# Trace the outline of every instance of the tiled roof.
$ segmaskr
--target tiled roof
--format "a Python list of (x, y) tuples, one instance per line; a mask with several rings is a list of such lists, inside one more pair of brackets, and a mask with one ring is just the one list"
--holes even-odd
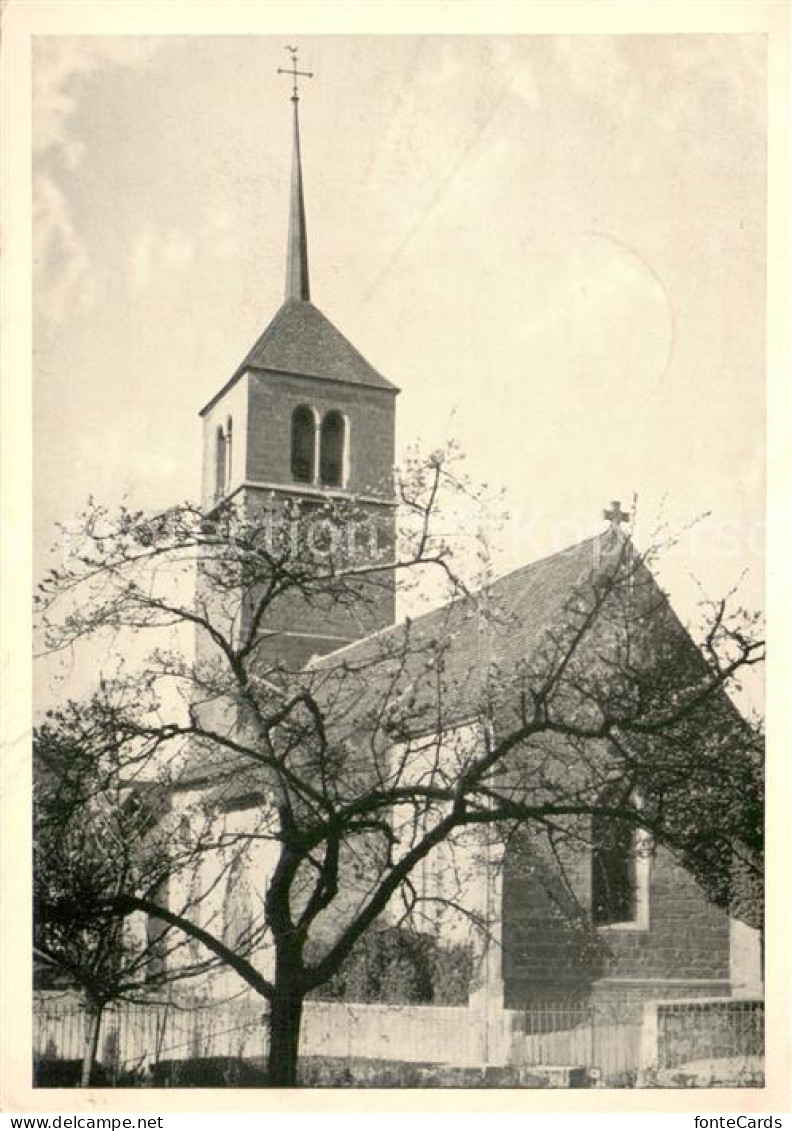
[(290, 373), (397, 391), (396, 387), (373, 368), (335, 326), (311, 302), (288, 299), (281, 307), (240, 365), (238, 372), (248, 368)]
[[(587, 540), (511, 572), (492, 583), (486, 594), (472, 593), (311, 661), (305, 672), (306, 681), (325, 712), (337, 743), (356, 745), (362, 734), (388, 735), (390, 723), (412, 735), (428, 734), (483, 717), (506, 720), (519, 702), (520, 689), (531, 685), (531, 669), (542, 671), (558, 635), (570, 621), (570, 609), (579, 609), (600, 567), (615, 561), (608, 533)], [(191, 762), (189, 778), (199, 769), (216, 782), (216, 797), (236, 798), (259, 789), (267, 774), (219, 751), (212, 757), (197, 757)], [(641, 567), (634, 584), (644, 587), (642, 599), (659, 613), (652, 631), (669, 632), (676, 662), (702, 663), (700, 655), (647, 568)], [(697, 714), (697, 723), (715, 735), (727, 736), (733, 727), (746, 727), (727, 695), (721, 692)]]
[(310, 666), (313, 671), (361, 670), (368, 688), (358, 691), (367, 699), (379, 698), (370, 683), (380, 672), (384, 687), (392, 658), (404, 672), (399, 684), (412, 680), (425, 681), (426, 676), (417, 669), (431, 658), (436, 643), (442, 655), (443, 712), (447, 720), (473, 714), (480, 705), (484, 681), (495, 672), (506, 674), (527, 663), (538, 649), (547, 631), (558, 625), (565, 605), (595, 568), (598, 538), (592, 538), (518, 569), (494, 581), (485, 598), (480, 593), (464, 597), (317, 659)]
[[(598, 539), (592, 538), (548, 557), (522, 567), (496, 580), (489, 590), (487, 616), (480, 616), (481, 594), (461, 598), (318, 658), (309, 665), (318, 697), (339, 696), (329, 712), (334, 719), (345, 718), (352, 730), (369, 711), (374, 713), (389, 700), (397, 702), (407, 687), (426, 683), (425, 664), (434, 649), (426, 646), (435, 640), (443, 651), (443, 711), (447, 722), (474, 714), (480, 705), (484, 681), (496, 669), (515, 669), (533, 655), (546, 630), (557, 622), (565, 603), (592, 570)], [(260, 779), (260, 772), (223, 752), (196, 751), (184, 776), (189, 780), (202, 773), (234, 782), (233, 792), (247, 789), (246, 781)], [(418, 719), (426, 707), (424, 696), (418, 695), (414, 711)], [(394, 664), (401, 670), (394, 684), (389, 681), (389, 670)]]
[[(497, 579), (491, 586), (486, 598), (493, 661), (503, 663), (515, 662), (531, 654), (545, 629), (549, 627), (577, 585), (587, 577), (595, 566), (595, 552), (599, 538), (591, 538), (547, 557), (521, 567)], [(442, 606), (414, 619), (322, 657), (314, 666), (334, 666), (342, 657), (351, 662), (371, 655), (389, 638), (402, 637), (407, 630), (416, 644), (424, 644), (441, 632), (451, 630), (456, 633), (453, 646), (454, 663), (462, 668), (479, 658), (481, 643), (479, 636), (480, 617), (476, 614), (483, 600), (482, 594), (475, 594)], [(498, 632), (498, 622), (508, 626), (508, 631)]]

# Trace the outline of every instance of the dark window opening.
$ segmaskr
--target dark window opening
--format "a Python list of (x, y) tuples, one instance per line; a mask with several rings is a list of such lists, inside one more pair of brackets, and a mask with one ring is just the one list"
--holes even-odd
[(593, 854), (592, 859), (592, 914), (595, 925), (603, 925), (633, 922), (636, 917), (635, 837), (633, 828), (625, 822), (600, 814), (595, 814), (592, 819)]
[(328, 486), (339, 486), (343, 485), (345, 432), (345, 420), (340, 412), (334, 410), (325, 414), (321, 427), (321, 449), (320, 472), (321, 484)]
[(216, 434), (216, 446), (215, 485), (215, 500), (219, 500), (222, 496), (224, 492), (226, 484), (226, 440), (222, 427), (218, 427)]
[(313, 410), (305, 406), (298, 406), (292, 414), (291, 455), (291, 470), (293, 479), (298, 482), (309, 483), (314, 482), (315, 438), (315, 423)]

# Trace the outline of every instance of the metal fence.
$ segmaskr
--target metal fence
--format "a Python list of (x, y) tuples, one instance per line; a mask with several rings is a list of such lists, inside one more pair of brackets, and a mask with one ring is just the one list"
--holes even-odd
[(657, 1002), (657, 1041), (656, 1066), (660, 1070), (703, 1061), (738, 1060), (760, 1057), (764, 1054), (764, 1002), (760, 1000), (722, 999)]
[(641, 1018), (617, 1004), (598, 1004), (562, 1002), (544, 1004), (520, 1013), (518, 1025), (512, 1041), (512, 1060), (527, 1066), (547, 1066), (551, 1065), (580, 1066), (596, 1070), (602, 1080), (625, 1077), (638, 1072), (640, 1065)]

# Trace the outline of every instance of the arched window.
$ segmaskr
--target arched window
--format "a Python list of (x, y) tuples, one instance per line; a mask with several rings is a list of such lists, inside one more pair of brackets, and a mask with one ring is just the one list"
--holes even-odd
[(306, 406), (298, 406), (292, 414), (291, 451), (291, 469), (293, 479), (298, 482), (313, 483), (315, 476), (315, 439), (316, 423), (314, 411)]
[(346, 422), (342, 414), (336, 410), (331, 410), (324, 415), (321, 427), (320, 468), (320, 479), (322, 484), (328, 486), (342, 486), (344, 481), (345, 444), (346, 434)]
[[(599, 926), (630, 926), (644, 928), (648, 925), (648, 885), (649, 847), (648, 836), (631, 822), (605, 813), (595, 812), (592, 817), (592, 853), (591, 894), (593, 922)], [(638, 799), (621, 788), (607, 790), (600, 796), (599, 803), (605, 808), (616, 808), (629, 804), (632, 809), (641, 808)]]
[(225, 490), (226, 484), (226, 439), (222, 426), (218, 426), (216, 434), (215, 497), (215, 501), (219, 500), (222, 496)]
[(227, 418), (225, 440), (226, 438), (226, 489), (230, 488), (232, 469), (232, 418), (229, 414)]

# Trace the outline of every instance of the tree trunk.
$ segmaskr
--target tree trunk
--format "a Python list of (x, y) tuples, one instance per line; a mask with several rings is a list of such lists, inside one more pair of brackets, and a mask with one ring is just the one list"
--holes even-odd
[(297, 1083), (297, 1063), (303, 1001), (303, 997), (288, 993), (277, 994), (271, 1002), (269, 1017), (270, 1022), (268, 1068), (268, 1084), (272, 1087), (295, 1087)]
[(86, 1004), (85, 1011), (85, 1034), (80, 1087), (90, 1087), (91, 1079), (96, 1058), (104, 1004), (95, 1002), (89, 1000)]

